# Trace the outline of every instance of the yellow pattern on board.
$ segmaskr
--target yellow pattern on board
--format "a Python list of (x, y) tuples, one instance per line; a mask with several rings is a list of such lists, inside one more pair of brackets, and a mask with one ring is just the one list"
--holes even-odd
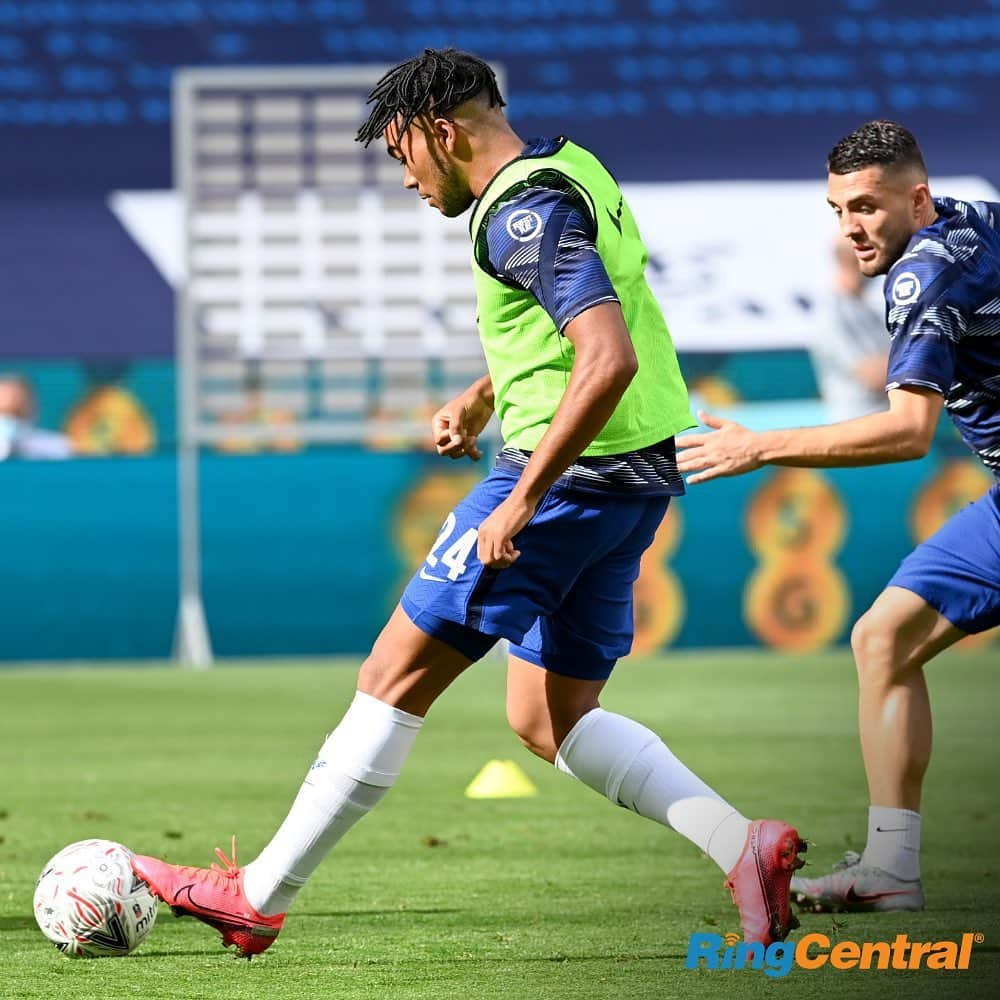
[(809, 652), (824, 648), (844, 630), (850, 605), (848, 583), (834, 562), (846, 536), (847, 513), (839, 494), (823, 474), (810, 469), (789, 468), (776, 471), (750, 500), (746, 513), (746, 529), (750, 547), (758, 556), (758, 566), (745, 585), (744, 614), (747, 625), (759, 639), (770, 646), (792, 652)]

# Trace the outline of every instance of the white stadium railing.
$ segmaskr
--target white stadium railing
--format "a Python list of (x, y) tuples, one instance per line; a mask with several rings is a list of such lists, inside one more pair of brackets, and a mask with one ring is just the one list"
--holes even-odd
[(183, 276), (177, 290), (177, 321), (180, 591), (174, 655), (198, 668), (212, 663), (212, 648), (202, 602), (198, 457), (201, 446), (223, 443), (233, 446), (280, 442), (374, 442), (389, 439), (404, 446), (426, 439), (428, 408), (481, 375), (485, 368), (475, 326), (475, 295), (469, 265), (470, 245), (464, 221), (447, 221), (402, 187), (402, 172), (378, 142), (365, 150), (353, 137), (366, 116), (365, 97), (384, 70), (383, 66), (299, 68), (182, 69), (175, 76), (173, 99), (174, 181), (183, 202)]

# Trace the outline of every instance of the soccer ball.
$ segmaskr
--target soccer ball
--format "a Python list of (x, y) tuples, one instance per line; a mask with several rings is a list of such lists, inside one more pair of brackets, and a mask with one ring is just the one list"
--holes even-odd
[(94, 839), (74, 843), (61, 850), (46, 864), (38, 880), (34, 896), (34, 914), (42, 933), (69, 957), (125, 956), (134, 950), (144, 939), (155, 922), (158, 902), (150, 893), (146, 883), (132, 872), (130, 861), (133, 853), (121, 844), (106, 840)]

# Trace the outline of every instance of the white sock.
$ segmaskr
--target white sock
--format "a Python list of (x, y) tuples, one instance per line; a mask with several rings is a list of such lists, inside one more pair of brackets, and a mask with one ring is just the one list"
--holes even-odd
[(576, 777), (615, 803), (672, 828), (698, 846), (727, 873), (734, 867), (745, 845), (749, 821), (680, 762), (655, 733), (635, 721), (599, 708), (583, 715), (560, 745), (556, 760), (557, 768)]
[(250, 905), (267, 916), (285, 912), (310, 876), (329, 851), (363, 815), (370, 811), (392, 786), (424, 720), (358, 691), (344, 718), (323, 744), (288, 814), (269, 844), (244, 871), (244, 890)]
[(915, 881), (920, 879), (920, 863), (919, 858), (921, 822), (920, 814), (910, 810), (876, 806), (870, 806), (869, 811), (868, 840), (863, 855), (864, 862), (888, 872), (903, 880)]

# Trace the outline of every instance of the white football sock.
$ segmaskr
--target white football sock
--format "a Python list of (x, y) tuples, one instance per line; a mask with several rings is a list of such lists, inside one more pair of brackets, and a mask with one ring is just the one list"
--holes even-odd
[(330, 850), (357, 821), (375, 806), (395, 781), (424, 721), (421, 717), (404, 712), (358, 691), (344, 718), (323, 744), (284, 822), (265, 849), (244, 871), (244, 890), (250, 904), (265, 916), (285, 912), (309, 877)]
[(584, 715), (565, 738), (558, 751), (556, 766), (608, 797), (613, 802), (672, 828), (698, 846), (727, 873), (735, 866), (745, 844), (749, 821), (680, 762), (655, 733), (635, 721), (597, 708)]
[(863, 855), (863, 862), (888, 872), (903, 880), (914, 881), (920, 879), (920, 863), (919, 858), (921, 822), (920, 814), (910, 810), (876, 806), (870, 806), (869, 811), (868, 838)]

